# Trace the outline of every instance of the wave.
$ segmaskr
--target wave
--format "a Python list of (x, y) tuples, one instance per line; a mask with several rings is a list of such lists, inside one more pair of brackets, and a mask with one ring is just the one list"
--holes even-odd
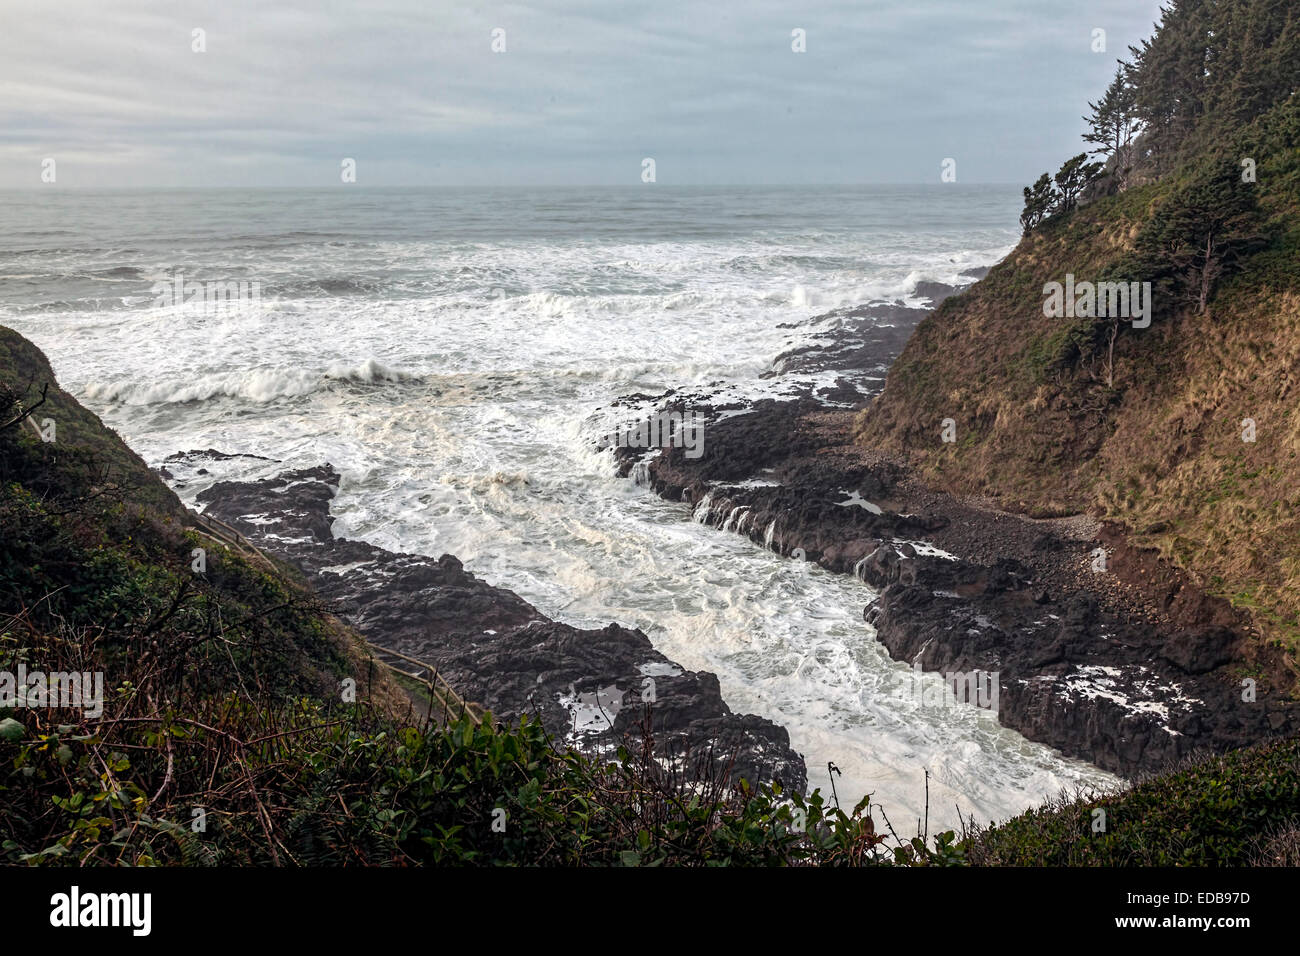
[[(135, 307), (128, 297), (113, 297), (106, 299), (99, 297), (88, 297), (80, 300), (58, 300), (47, 302), (38, 302), (12, 307), (12, 314), (20, 316), (31, 314), (73, 314), (92, 315), (99, 312), (133, 310)], [(0, 315), (4, 315), (4, 310), (0, 308)]]
[(371, 357), (356, 366), (338, 362), (317, 370), (277, 367), (264, 367), (203, 375), (191, 381), (173, 381), (146, 383), (135, 380), (88, 383), (82, 392), (87, 399), (108, 404), (137, 405), (176, 404), (205, 401), (216, 398), (232, 398), (264, 404), (280, 399), (301, 397), (343, 383), (367, 385), (413, 381), (417, 376), (390, 368)]
[(118, 266), (103, 269), (66, 272), (42, 272), (8, 273), (0, 274), (0, 278), (8, 280), (38, 280), (54, 282), (65, 280), (116, 281), (138, 281), (147, 278), (146, 273), (138, 267)]
[(384, 283), (372, 278), (346, 277), (321, 277), (319, 278), (306, 278), (281, 285), (271, 284), (265, 288), (264, 293), (267, 297), (284, 297), (289, 298), (321, 296), (371, 295), (382, 291)]

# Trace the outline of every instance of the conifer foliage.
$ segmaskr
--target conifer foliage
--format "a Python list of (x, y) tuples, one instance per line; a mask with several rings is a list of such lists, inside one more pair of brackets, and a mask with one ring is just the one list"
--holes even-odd
[[(1119, 62), (1113, 80), (1099, 100), (1090, 103), (1083, 138), (1100, 162), (1092, 165), (1075, 156), (1048, 183), (1046, 175), (1025, 190), (1025, 208), (1021, 219), (1026, 235), (1050, 217), (1071, 211), (1096, 179), (1105, 179), (1108, 191), (1123, 191), (1140, 182), (1165, 177), (1208, 153), (1220, 153), (1250, 122), (1300, 90), (1300, 5), (1291, 0), (1171, 0), (1164, 8), (1155, 35), (1130, 48), (1130, 60)], [(1251, 238), (1242, 218), (1251, 202), (1221, 170), (1200, 177), (1183, 195), (1188, 204), (1177, 218), (1182, 222), (1150, 244), (1166, 243), (1178, 250), (1170, 266), (1191, 276), (1196, 288), (1195, 299), (1201, 309), (1213, 281), (1231, 261), (1234, 249)], [(1199, 236), (1201, 265), (1189, 264), (1191, 239), (1189, 221), (1201, 211), (1211, 218), (1208, 233)], [(1226, 231), (1239, 233), (1224, 246), (1217, 241)]]

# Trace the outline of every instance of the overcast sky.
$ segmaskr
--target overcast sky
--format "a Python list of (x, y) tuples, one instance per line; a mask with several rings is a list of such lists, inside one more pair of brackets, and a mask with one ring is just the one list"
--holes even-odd
[[(554, 0), (514, 3), (432, 0), (223, 0), (206, 4), (181, 0), (0, 0), (0, 187), (41, 186), (42, 160), (55, 158), (58, 186), (327, 185), (339, 183), (342, 158), (355, 158), (360, 184), (638, 184), (644, 157), (654, 158), (658, 183), (937, 183), (944, 158), (955, 158), (958, 182), (1026, 183), (1080, 149), (1081, 113), (1103, 90), (1128, 45), (1151, 34), (1159, 0), (743, 0)], [(794, 29), (806, 31), (806, 53), (792, 52)], [(1106, 52), (1093, 52), (1093, 30), (1106, 30)], [(493, 30), (504, 30), (505, 52), (493, 52)], [(203, 29), (206, 52), (194, 52), (194, 29)]]

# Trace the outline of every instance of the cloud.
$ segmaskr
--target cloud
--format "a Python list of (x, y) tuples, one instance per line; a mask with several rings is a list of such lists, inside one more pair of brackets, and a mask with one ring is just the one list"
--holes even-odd
[[(545, 3), (464, 3), (391, 0), (361, 4), (333, 0), (289, 5), (237, 0), (222, 3), (70, 0), (54, 6), (8, 7), (0, 34), (0, 186), (38, 185), (41, 159), (56, 157), (62, 185), (324, 185), (336, 183), (342, 157), (356, 158), (361, 183), (636, 183), (644, 155), (656, 157), (660, 183), (934, 181), (942, 158), (957, 157), (960, 181), (1028, 181), (1078, 147), (1079, 116), (1104, 87), (1117, 56), (1150, 31), (1159, 0), (1102, 0), (1082, 9), (1069, 0), (949, 0), (907, 5), (820, 0), (799, 5), (762, 0), (735, 6), (682, 0), (637, 4), (592, 0)], [(1110, 52), (1096, 55), (1089, 47), (1093, 27), (1107, 29)], [(791, 52), (791, 29), (807, 32), (807, 53)], [(506, 52), (492, 52), (492, 30), (505, 29)], [(191, 50), (195, 29), (204, 30), (206, 53)]]

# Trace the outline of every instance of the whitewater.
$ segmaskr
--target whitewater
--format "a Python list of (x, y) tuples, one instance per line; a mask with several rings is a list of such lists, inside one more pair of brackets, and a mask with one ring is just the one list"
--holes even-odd
[[(612, 456), (596, 447), (627, 414), (614, 401), (683, 387), (731, 401), (785, 395), (819, 380), (808, 376), (767, 376), (775, 357), (825, 327), (827, 311), (883, 299), (913, 302), (918, 281), (957, 282), (964, 271), (995, 262), (1016, 242), (1018, 197), (1010, 187), (631, 188), (627, 189), (74, 191), (6, 194), (0, 226), (0, 318), (46, 351), (62, 383), (155, 467), (166, 467), (187, 503), (215, 480), (259, 478), (330, 461), (342, 475), (334, 532), (399, 551), (457, 555), (475, 575), (518, 593), (548, 615), (583, 628), (618, 623), (643, 629), (659, 650), (685, 667), (717, 673), (727, 705), (782, 724), (807, 762), (810, 784), (829, 790), (828, 762), (842, 803), (871, 792), (901, 830), (923, 815), (927, 770), (932, 826), (969, 812), (982, 822), (1005, 818), (1065, 789), (1113, 784), (1114, 777), (1002, 728), (977, 708), (934, 708), (897, 687), (940, 680), (890, 660), (861, 614), (872, 593), (861, 581), (781, 557), (741, 537), (693, 522), (689, 509), (615, 475)], [(160, 302), (155, 287), (180, 273), (200, 281), (258, 283), (256, 308), (213, 309), (182, 301)], [(194, 466), (165, 461), (180, 451), (210, 448), (242, 457)]]

